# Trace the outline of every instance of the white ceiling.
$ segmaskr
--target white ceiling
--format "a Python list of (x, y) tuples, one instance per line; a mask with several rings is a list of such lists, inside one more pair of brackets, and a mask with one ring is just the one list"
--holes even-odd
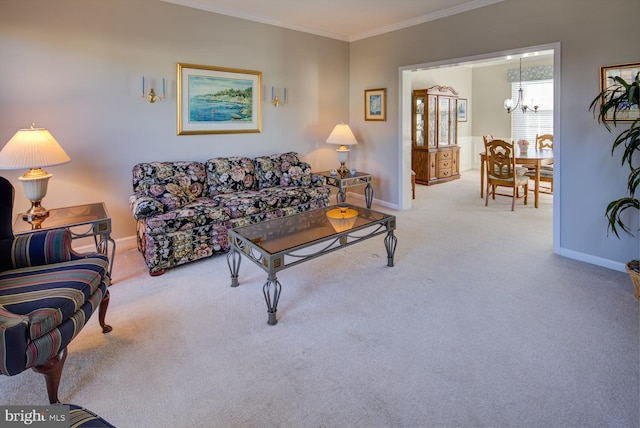
[(345, 41), (354, 41), (419, 24), (496, 3), (504, 0), (161, 0), (163, 1), (221, 14), (319, 35)]

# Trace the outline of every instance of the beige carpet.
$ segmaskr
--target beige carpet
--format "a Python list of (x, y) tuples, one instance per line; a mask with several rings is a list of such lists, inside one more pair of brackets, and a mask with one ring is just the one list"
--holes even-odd
[[(418, 186), (414, 208), (398, 213), (396, 267), (387, 267), (382, 235), (279, 273), (282, 289), (277, 326), (269, 326), (262, 290), (266, 274), (244, 259), (238, 288), (231, 288), (225, 256), (215, 257), (171, 270), (163, 276), (150, 278), (136, 249), (117, 253), (108, 319), (114, 332), (103, 336), (94, 317), (70, 346), (59, 397), (93, 410), (118, 427), (511, 427), (640, 427), (640, 311), (628, 275), (552, 255), (551, 196), (543, 196), (539, 210), (519, 203), (514, 213), (507, 198), (491, 201), (488, 208), (480, 198), (477, 171), (465, 172), (461, 180), (430, 187)], [(14, 377), (0, 377), (0, 404), (47, 404), (43, 377), (30, 371)]]

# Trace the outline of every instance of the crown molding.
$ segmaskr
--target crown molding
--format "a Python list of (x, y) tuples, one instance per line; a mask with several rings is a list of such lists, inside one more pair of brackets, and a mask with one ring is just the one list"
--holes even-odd
[(165, 2), (215, 13), (242, 19), (293, 30), (349, 42), (360, 40), (413, 26), (443, 18), (504, 1), (505, 0), (476, 0), (457, 6), (414, 18), (391, 25), (386, 26), (373, 30), (357, 34), (344, 34), (326, 31), (311, 27), (303, 26), (250, 14), (239, 10), (218, 7), (205, 0), (160, 0)]

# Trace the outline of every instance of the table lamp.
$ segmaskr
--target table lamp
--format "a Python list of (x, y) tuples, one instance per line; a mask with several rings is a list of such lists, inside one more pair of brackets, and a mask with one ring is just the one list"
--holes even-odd
[(25, 195), (31, 202), (31, 208), (22, 216), (24, 220), (29, 222), (40, 221), (48, 216), (49, 212), (40, 204), (46, 194), (48, 181), (52, 174), (45, 171), (41, 167), (51, 166), (68, 163), (71, 159), (48, 130), (43, 128), (36, 128), (33, 122), (30, 129), (19, 129), (0, 152), (0, 169), (10, 170), (28, 168), (30, 170), (18, 178), (23, 184)]
[(338, 170), (338, 172), (342, 177), (346, 176), (349, 172), (348, 168), (345, 165), (348, 159), (349, 151), (350, 151), (348, 146), (353, 145), (357, 145), (358, 143), (348, 124), (341, 123), (336, 125), (326, 141), (326, 143), (340, 145), (336, 150), (338, 154), (338, 159), (341, 165)]

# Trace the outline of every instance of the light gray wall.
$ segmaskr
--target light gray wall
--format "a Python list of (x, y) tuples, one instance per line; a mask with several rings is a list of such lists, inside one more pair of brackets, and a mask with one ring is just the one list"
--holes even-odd
[[(559, 231), (556, 244), (561, 254), (594, 263), (621, 269), (624, 262), (640, 256), (639, 239), (625, 236), (621, 239), (607, 236), (604, 211), (609, 201), (624, 195), (627, 173), (620, 166), (620, 152), (612, 159), (610, 153), (612, 136), (596, 122), (587, 108), (599, 89), (599, 68), (603, 65), (639, 61), (637, 18), (640, 13), (640, 3), (636, 0), (613, 0), (606, 2), (599, 0), (506, 0), (496, 4), (424, 24), (351, 43), (350, 62), (351, 123), (366, 136), (367, 148), (387, 199), (399, 205), (404, 201), (398, 184), (401, 164), (406, 168), (399, 147), (407, 144), (399, 138), (405, 125), (400, 122), (399, 69), (404, 67), (555, 43), (561, 43), (561, 66), (560, 120), (556, 128), (556, 155), (561, 173), (560, 182), (556, 185), (561, 197), (557, 202)], [(388, 120), (383, 123), (365, 123), (362, 118), (362, 90), (372, 87), (386, 87), (388, 95)], [(638, 229), (638, 216), (629, 219), (633, 229)], [(402, 176), (402, 182), (408, 182), (408, 177)]]
[[(134, 234), (134, 225), (127, 204), (131, 183), (131, 168), (137, 161), (195, 159), (232, 155), (256, 155), (296, 149), (318, 169), (335, 166), (335, 153), (324, 141), (337, 121), (349, 121), (360, 143), (351, 151), (351, 160), (358, 168), (375, 173), (375, 197), (392, 208), (401, 206), (399, 177), (401, 163), (399, 69), (407, 66), (559, 42), (562, 46), (562, 89), (556, 154), (561, 165), (559, 215), (561, 253), (598, 264), (621, 263), (639, 256), (638, 239), (625, 237), (621, 240), (606, 236), (604, 209), (607, 203), (625, 192), (626, 175), (619, 165), (619, 154), (610, 158), (611, 137), (586, 109), (597, 92), (600, 65), (638, 61), (637, 26), (640, 4), (637, 0), (509, 0), (469, 12), (363, 40), (347, 43), (152, 0), (0, 0), (0, 142), (7, 142), (16, 130), (34, 121), (51, 130), (73, 159), (70, 164), (49, 168), (54, 175), (45, 204), (51, 207), (105, 200), (114, 220), (114, 237), (123, 238)], [(289, 87), (290, 105), (275, 109), (265, 99), (262, 134), (175, 136), (175, 64), (179, 62), (261, 70), (267, 94), (272, 85)], [(387, 122), (364, 122), (364, 89), (387, 88)], [(168, 78), (170, 95), (166, 103), (148, 104), (139, 99), (141, 75), (154, 79)], [(17, 212), (27, 207), (17, 178), (23, 171), (2, 171), (16, 186)], [(609, 26), (606, 16), (615, 16), (615, 22)]]
[[(507, 81), (507, 74), (509, 70), (518, 69), (519, 62), (478, 67), (473, 69), (473, 108), (475, 112), (473, 124), (472, 134), (477, 137), (490, 134), (496, 137), (500, 136), (510, 138), (510, 116), (506, 114), (503, 106), (504, 100), (511, 97), (511, 83)], [(549, 55), (542, 60), (534, 59), (523, 61), (523, 68), (553, 64), (553, 57)]]
[[(317, 169), (329, 169), (337, 165), (335, 147), (323, 143), (337, 122), (349, 120), (349, 43), (151, 0), (26, 0), (22, 1), (0, 0), (0, 148), (4, 145), (19, 128), (26, 128), (33, 120), (39, 126), (48, 128), (72, 158), (69, 164), (47, 168), (53, 175), (44, 205), (51, 208), (100, 201), (105, 201), (112, 216), (115, 238), (133, 237), (135, 225), (128, 207), (128, 197), (131, 192), (131, 169), (136, 162), (159, 160), (205, 160), (217, 156), (240, 155), (254, 156), (292, 150), (297, 151)], [(264, 74), (263, 133), (189, 136), (176, 136), (176, 66), (177, 62), (256, 70)], [(163, 76), (168, 82), (168, 100), (152, 104), (140, 99), (142, 74), (159, 90)], [(16, 188), (16, 213), (24, 211), (28, 205), (17, 177), (25, 171), (0, 171)], [(287, 87), (289, 102), (285, 107), (274, 108), (269, 102), (272, 86)]]

